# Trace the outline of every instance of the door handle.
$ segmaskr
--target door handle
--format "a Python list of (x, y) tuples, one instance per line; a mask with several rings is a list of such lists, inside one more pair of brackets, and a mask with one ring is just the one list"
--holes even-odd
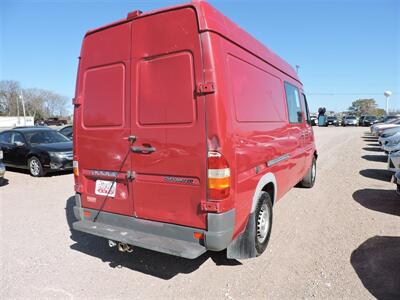
[(133, 153), (146, 154), (150, 154), (156, 151), (157, 150), (153, 147), (149, 146), (139, 147), (134, 146), (130, 148)]

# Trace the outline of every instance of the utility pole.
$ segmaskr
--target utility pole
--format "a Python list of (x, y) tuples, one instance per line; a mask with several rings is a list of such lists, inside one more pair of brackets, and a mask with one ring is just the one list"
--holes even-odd
[(386, 98), (386, 114), (389, 115), (389, 99), (392, 94), (392, 92), (388, 90), (384, 92), (384, 94)]
[(18, 121), (18, 125), (20, 125), (20, 121), (19, 108), (19, 103), (20, 95), (18, 95), (17, 98), (17, 113)]
[(25, 105), (22, 91), (21, 89), (20, 95), (21, 103), (22, 103), (23, 113), (24, 122), (24, 126), (26, 126), (26, 118)]

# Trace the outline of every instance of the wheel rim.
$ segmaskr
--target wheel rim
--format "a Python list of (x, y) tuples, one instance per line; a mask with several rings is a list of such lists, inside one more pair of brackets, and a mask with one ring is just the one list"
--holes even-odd
[(270, 219), (269, 212), (268, 208), (266, 204), (263, 204), (258, 215), (257, 222), (257, 239), (259, 243), (263, 243), (266, 239), (269, 231), (270, 223)]
[(32, 159), (30, 162), (30, 170), (32, 174), (33, 175), (37, 176), (39, 174), (40, 170), (39, 162), (36, 159)]
[(312, 172), (311, 174), (312, 178), (312, 182), (316, 181), (315, 180), (316, 174), (316, 165), (315, 161), (313, 161), (312, 168), (311, 172)]

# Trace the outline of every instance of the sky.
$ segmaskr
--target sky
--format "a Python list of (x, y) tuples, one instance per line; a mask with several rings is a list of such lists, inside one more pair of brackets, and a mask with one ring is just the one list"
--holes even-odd
[[(312, 112), (324, 106), (328, 110), (339, 111), (347, 109), (354, 100), (361, 98), (374, 98), (382, 109), (387, 104), (383, 94), (386, 89), (394, 93), (390, 99), (390, 109), (400, 109), (400, 0), (302, 0), (226, 1), (210, 0), (209, 2), (240, 26), (293, 66), (299, 65), (299, 75), (305, 89)], [(74, 95), (78, 60), (82, 39), (86, 31), (126, 17), (128, 12), (138, 9), (147, 11), (188, 1), (128, 1), (116, 0), (112, 1), (66, 0), (54, 1), (24, 0), (0, 0), (0, 80), (15, 80), (20, 82), (23, 88), (41, 88), (51, 90), (72, 99)]]

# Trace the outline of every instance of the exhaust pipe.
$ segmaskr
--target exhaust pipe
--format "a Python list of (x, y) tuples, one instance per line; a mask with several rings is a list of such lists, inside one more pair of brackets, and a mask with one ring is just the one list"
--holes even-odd
[(133, 250), (130, 246), (130, 245), (123, 243), (118, 243), (118, 250), (121, 252), (132, 253), (133, 251)]

